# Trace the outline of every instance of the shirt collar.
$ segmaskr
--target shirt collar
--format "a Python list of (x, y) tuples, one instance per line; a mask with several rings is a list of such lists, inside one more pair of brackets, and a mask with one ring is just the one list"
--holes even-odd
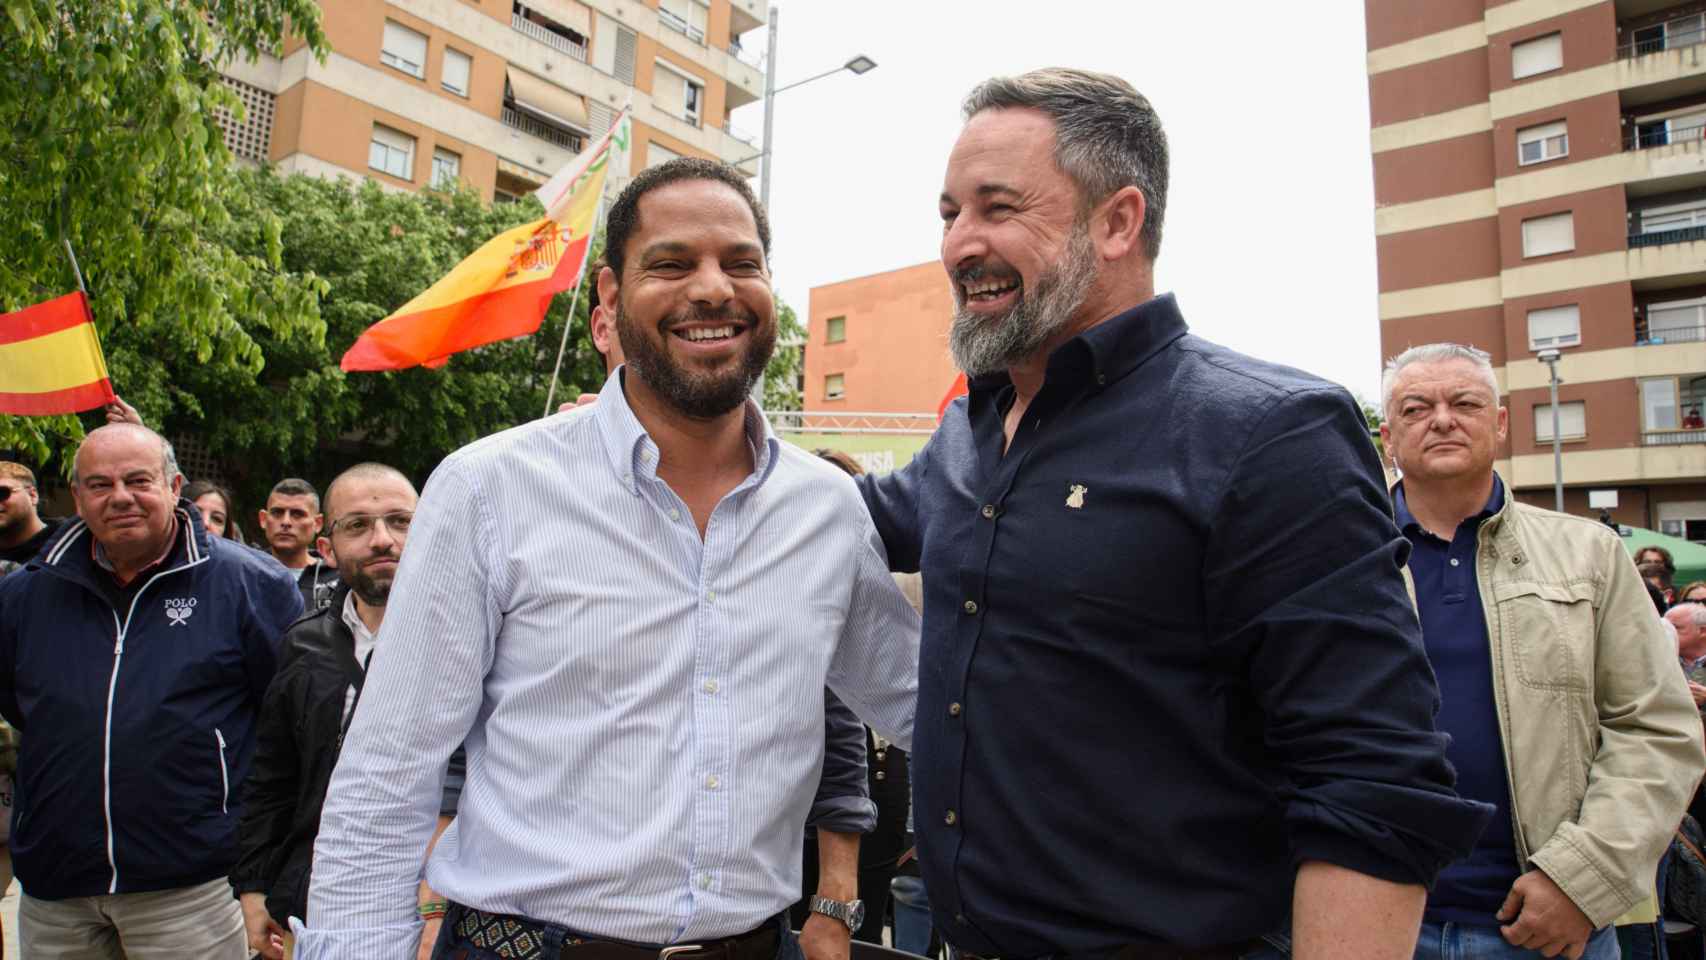
[(346, 593), (341, 615), (342, 622), (351, 630), (355, 643), (355, 649), (359, 651), (365, 643), (371, 645), (375, 636), (366, 626), (359, 615), (354, 591), (350, 590)]
[[(1069, 385), (1088, 383), (1095, 389), (1104, 388), (1125, 376), (1189, 331), (1173, 294), (1166, 292), (1085, 330), (1050, 353), (1045, 376), (1045, 383)], [(999, 389), (1010, 383), (1007, 372), (1001, 371), (970, 380), (969, 387), (975, 391)]]
[[(1466, 519), (1461, 523), (1478, 526), (1483, 522), (1497, 515), (1504, 506), (1505, 494), (1502, 480), (1495, 471), (1493, 487), (1488, 499), (1480, 512)], [(1408, 508), (1402, 480), (1394, 486), (1395, 519), (1401, 531), (1408, 535), (1414, 532), (1426, 532)]]
[[(641, 425), (626, 399), (623, 384), (625, 364), (611, 373), (600, 391), (592, 413), (599, 430), (611, 465), (616, 475), (630, 492), (638, 495), (640, 479), (655, 479), (659, 453), (657, 445)], [(744, 404), (744, 429), (754, 462), (753, 480), (761, 485), (774, 468), (779, 450), (779, 441), (766, 418), (756, 404), (749, 399)]]

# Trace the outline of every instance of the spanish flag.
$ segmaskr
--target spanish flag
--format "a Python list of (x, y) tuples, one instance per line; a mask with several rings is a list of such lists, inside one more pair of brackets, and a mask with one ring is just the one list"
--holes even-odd
[(367, 329), (341, 358), (344, 371), (385, 371), (423, 365), (433, 369), (443, 365), (452, 354), (501, 340), (528, 335), (538, 329), (554, 295), (575, 285), (582, 275), (613, 148), (628, 146), (628, 119), (625, 111), (591, 149), (579, 155), (536, 192), (545, 207), (546, 217), (502, 233), (479, 248), (436, 283), (390, 315)]
[(74, 413), (116, 402), (88, 304), (83, 292), (76, 292), (11, 313), (0, 315), (0, 414), (39, 416)]

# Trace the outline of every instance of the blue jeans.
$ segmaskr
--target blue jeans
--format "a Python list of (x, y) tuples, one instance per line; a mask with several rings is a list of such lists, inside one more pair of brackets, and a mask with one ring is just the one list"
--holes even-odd
[[(1540, 952), (1512, 946), (1501, 935), (1497, 926), (1466, 925), (1455, 923), (1423, 923), (1414, 960), (1523, 960), (1543, 957)], [(1619, 960), (1621, 956), (1613, 928), (1608, 927), (1595, 933), (1588, 942), (1582, 960)]]
[(890, 886), (893, 903), (894, 927), (893, 945), (895, 949), (921, 956), (927, 954), (932, 936), (931, 914), (923, 880), (919, 877), (902, 875), (893, 877)]

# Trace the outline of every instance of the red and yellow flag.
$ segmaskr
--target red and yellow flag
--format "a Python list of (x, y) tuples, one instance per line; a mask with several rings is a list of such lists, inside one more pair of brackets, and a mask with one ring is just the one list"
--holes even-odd
[(75, 413), (116, 402), (86, 298), (82, 292), (76, 292), (11, 313), (0, 314), (0, 413), (27, 416), (40, 416)]
[(536, 191), (546, 210), (545, 218), (506, 231), (484, 244), (437, 282), (389, 316), (369, 327), (341, 358), (344, 371), (377, 371), (442, 366), (452, 354), (505, 339), (528, 335), (537, 330), (554, 295), (574, 285), (582, 275), (613, 148), (628, 145), (628, 122), (626, 111), (615, 119), (609, 132)]

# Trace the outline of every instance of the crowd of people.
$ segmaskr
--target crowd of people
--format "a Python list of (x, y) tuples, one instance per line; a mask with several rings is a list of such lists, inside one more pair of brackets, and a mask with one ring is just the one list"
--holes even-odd
[(1490, 356), (1466, 344), (1416, 345), (1386, 364), (1381, 441), (1402, 479), (1390, 488), (1358, 406), (1343, 388), (1195, 337), (1176, 299), (1153, 288), (1168, 184), (1168, 141), (1149, 102), (1119, 77), (1055, 68), (983, 82), (968, 97), (940, 196), (942, 261), (957, 304), (947, 345), (970, 385), (911, 464), (880, 477), (780, 441), (749, 397), (777, 339), (767, 215), (738, 171), (683, 158), (641, 172), (611, 205), (591, 331), (610, 373), (594, 400), (448, 453), (419, 496), (408, 477), (378, 462), (352, 466), (325, 487), (284, 479), (257, 516), (266, 550), (241, 544), (229, 496), (185, 481), (164, 438), (128, 416), (88, 433), (74, 455), (75, 518), (44, 525), (28, 469), (0, 465), (0, 547), (16, 568), (0, 579), (0, 715), (19, 731), (11, 836), (26, 957), (566, 958), (572, 960), (849, 960), (854, 936), (877, 940), (892, 889), (895, 945), (921, 953), (932, 940), (972, 960), (1323, 960), (1663, 956), (1661, 867), (1702, 776), (1703, 614), (1688, 586), (1662, 618), (1618, 536), (1604, 524), (1523, 503), (1493, 469), (1509, 423)]

